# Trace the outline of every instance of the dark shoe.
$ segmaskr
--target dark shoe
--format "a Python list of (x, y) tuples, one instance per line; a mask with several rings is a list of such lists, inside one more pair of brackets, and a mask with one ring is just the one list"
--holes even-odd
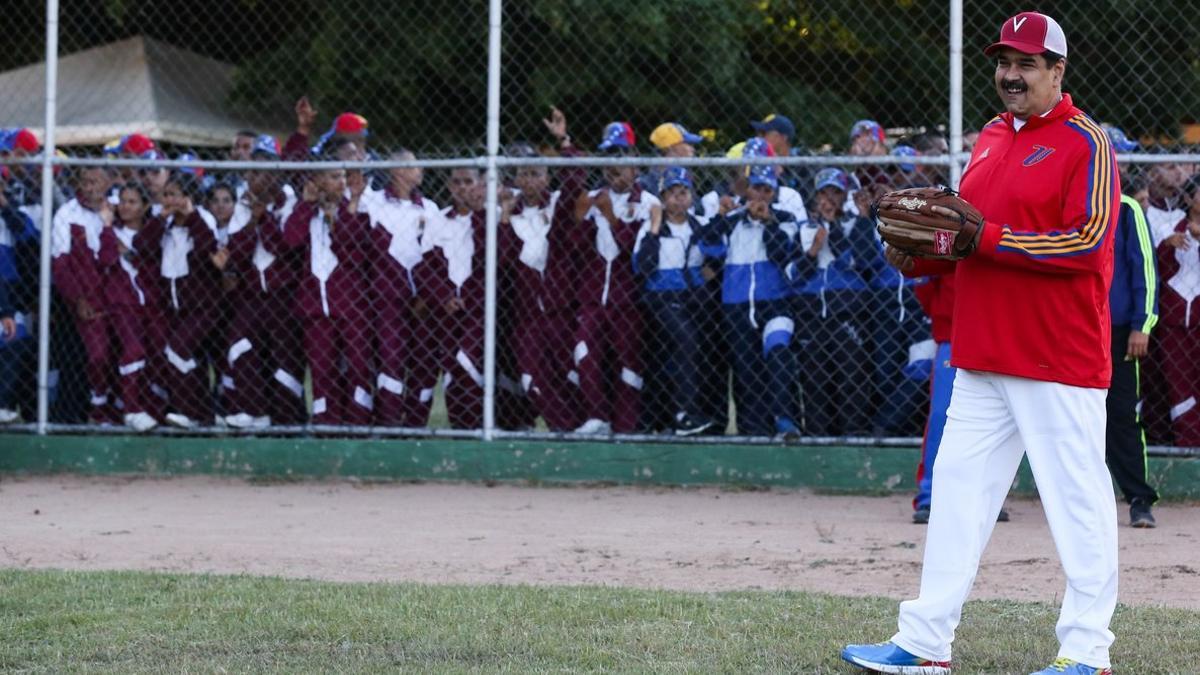
[(913, 524), (928, 524), (930, 513), (929, 507), (923, 507), (915, 510), (912, 517)]
[(1147, 503), (1138, 501), (1131, 504), (1130, 511), (1131, 526), (1135, 528), (1149, 529), (1156, 527), (1156, 522), (1151, 510), (1151, 505)]
[(1002, 507), (999, 512), (997, 518), (997, 522), (1010, 522), (1010, 515), (1006, 508)]
[(692, 416), (686, 413), (681, 412), (676, 415), (675, 435), (685, 437), (703, 433), (715, 425), (712, 421), (702, 416)]

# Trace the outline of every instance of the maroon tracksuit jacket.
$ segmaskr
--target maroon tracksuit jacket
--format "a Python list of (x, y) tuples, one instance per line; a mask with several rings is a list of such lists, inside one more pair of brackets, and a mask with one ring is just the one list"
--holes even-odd
[[(586, 245), (581, 255), (582, 267), (576, 286), (579, 305), (579, 318), (574, 349), (574, 359), (585, 403), (587, 417), (611, 422), (614, 432), (629, 433), (636, 431), (640, 410), (640, 398), (643, 384), (641, 350), (641, 318), (635, 302), (638, 285), (633, 273), (632, 254), (638, 231), (649, 222), (651, 208), (659, 204), (657, 198), (635, 185), (629, 193), (609, 193), (615, 222), (610, 223), (597, 207), (592, 207), (586, 214), (582, 229), (586, 234)], [(599, 189), (590, 196), (601, 194)]]
[(1175, 226), (1176, 233), (1185, 233), (1190, 245), (1183, 249), (1175, 249), (1165, 240), (1157, 246), (1156, 254), (1160, 283), (1159, 324), (1155, 331), (1162, 354), (1163, 362), (1162, 372), (1165, 377), (1171, 406), (1170, 413), (1174, 442), (1177, 446), (1200, 446), (1200, 357), (1200, 245), (1188, 232), (1186, 218)]
[[(433, 324), (441, 369), (446, 373), (444, 389), (449, 420), (452, 427), (460, 429), (477, 429), (482, 427), (483, 399), (483, 352), (485, 309), (486, 218), (483, 210), (459, 214), (452, 207), (442, 210), (443, 228), (437, 246), (427, 255), (432, 301)], [(455, 298), (462, 302), (464, 308), (450, 314), (445, 307)]]
[(203, 342), (213, 329), (221, 296), (220, 274), (210, 260), (218, 248), (214, 234), (215, 222), (210, 214), (198, 208), (180, 222), (173, 216), (168, 218), (157, 243), (159, 260), (159, 290), (167, 321), (164, 375), (164, 385), (168, 393), (170, 407), (196, 422), (207, 423), (213, 418), (208, 373), (200, 353)]
[(284, 189), (255, 223), (249, 206), (239, 201), (231, 222), (239, 226), (230, 236), (228, 247), (230, 255), (228, 267), (237, 277), (235, 312), (228, 329), (226, 355), (225, 407), (228, 414), (246, 413), (256, 417), (269, 416), (274, 424), (293, 425), (302, 423), (304, 414), (302, 332), (292, 315), (299, 258), (284, 242), (283, 219), (290, 215), (297, 201), (289, 188)]
[[(370, 334), (364, 311), (367, 300), (368, 269), (371, 262), (371, 236), (369, 220), (365, 213), (350, 212), (348, 202), (343, 199), (333, 224), (328, 223), (316, 203), (300, 201), (284, 226), (284, 243), (290, 249), (299, 251), (299, 274), (294, 303), (294, 314), (304, 326), (304, 351), (311, 370), (313, 393), (312, 421), (316, 424), (342, 424), (367, 425), (374, 405), (370, 377)], [(345, 361), (345, 373), (339, 371), (339, 361)]]
[[(86, 207), (77, 199), (73, 199), (55, 212), (52, 227), (52, 271), (54, 287), (69, 306), (87, 355), (86, 375), (91, 392), (92, 418), (94, 422), (109, 421), (107, 407), (112, 372), (107, 324), (101, 315), (106, 307), (103, 289), (103, 275), (99, 261), (100, 233), (104, 228), (100, 214)], [(80, 300), (84, 300), (98, 313), (96, 318), (87, 321), (78, 316), (76, 309)]]
[(150, 395), (152, 386), (163, 377), (164, 351), (166, 344), (166, 321), (162, 311), (158, 282), (163, 224), (159, 218), (150, 217), (136, 231), (117, 223), (101, 231), (99, 262), (104, 270), (103, 289), (109, 325), (113, 327), (120, 345), (120, 356), (117, 365), (120, 394), (126, 413), (152, 412), (156, 417), (162, 415), (161, 402)]
[(376, 420), (383, 426), (423, 427), (427, 425), (439, 369), (437, 342), (434, 286), (437, 282), (437, 272), (428, 262), (442, 227), (442, 216), (436, 205), (415, 191), (409, 195), (398, 195), (389, 187), (369, 208), (373, 249), (374, 273), (372, 284), (375, 336), (378, 349), (377, 401)]
[[(513, 281), (512, 313), (515, 318), (512, 339), (522, 388), (550, 428), (557, 431), (572, 430), (582, 422), (575, 384), (579, 375), (570, 366), (575, 314), (575, 288), (578, 283), (580, 227), (575, 220), (575, 203), (583, 189), (587, 171), (572, 166), (560, 173), (560, 190), (542, 196), (540, 208), (523, 196), (519, 198), (507, 226), (501, 225), (502, 238), (512, 242), (509, 266)], [(577, 154), (572, 148), (563, 155)]]

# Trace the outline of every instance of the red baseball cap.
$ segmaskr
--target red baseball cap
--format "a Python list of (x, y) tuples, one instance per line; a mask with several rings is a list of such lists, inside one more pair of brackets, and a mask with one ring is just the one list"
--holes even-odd
[(367, 119), (362, 116), (352, 112), (345, 112), (335, 118), (333, 129), (336, 135), (344, 135), (365, 134), (368, 127)]
[(1003, 47), (1009, 47), (1027, 54), (1039, 54), (1048, 51), (1067, 57), (1067, 42), (1061, 26), (1052, 18), (1046, 15), (1034, 12), (1023, 12), (1008, 19), (1003, 23), (999, 41), (984, 49), (984, 54), (990, 56)]
[(27, 129), (21, 128), (15, 135), (13, 139), (13, 145), (14, 149), (20, 149), (32, 154), (37, 153), (40, 148), (40, 143), (34, 134)]

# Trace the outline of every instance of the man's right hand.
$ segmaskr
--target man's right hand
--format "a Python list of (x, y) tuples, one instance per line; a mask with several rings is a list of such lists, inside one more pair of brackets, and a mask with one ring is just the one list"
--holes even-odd
[(3, 339), (6, 341), (10, 341), (16, 337), (16, 323), (13, 316), (6, 316), (1, 318), (0, 319), (0, 329), (2, 329), (3, 335)]
[(914, 260), (911, 256), (896, 249), (890, 246), (886, 246), (884, 250), (884, 255), (887, 262), (901, 272), (906, 272), (912, 270), (914, 265)]
[(306, 95), (302, 96), (297, 102), (295, 106), (295, 111), (297, 123), (296, 131), (301, 134), (307, 136), (311, 136), (312, 128), (316, 118), (317, 111), (311, 104)]

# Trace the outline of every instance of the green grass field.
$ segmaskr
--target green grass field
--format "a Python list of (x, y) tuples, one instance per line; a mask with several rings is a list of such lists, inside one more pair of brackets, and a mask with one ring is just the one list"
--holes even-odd
[[(602, 588), (480, 587), (326, 583), (265, 578), (113, 572), (1, 571), (0, 581), (0, 671), (156, 673), (167, 672), (687, 672), (852, 673), (836, 656), (844, 640), (885, 640), (895, 628), (895, 601), (883, 599), (857, 599), (801, 593), (747, 592), (705, 594)], [(1054, 608), (1045, 605), (978, 601), (969, 605), (956, 642), (956, 673), (1025, 673), (1042, 667), (1054, 657)], [(1121, 607), (1115, 619), (1115, 666), (1123, 673), (1196, 673), (1200, 656), (1200, 614), (1181, 610)]]

